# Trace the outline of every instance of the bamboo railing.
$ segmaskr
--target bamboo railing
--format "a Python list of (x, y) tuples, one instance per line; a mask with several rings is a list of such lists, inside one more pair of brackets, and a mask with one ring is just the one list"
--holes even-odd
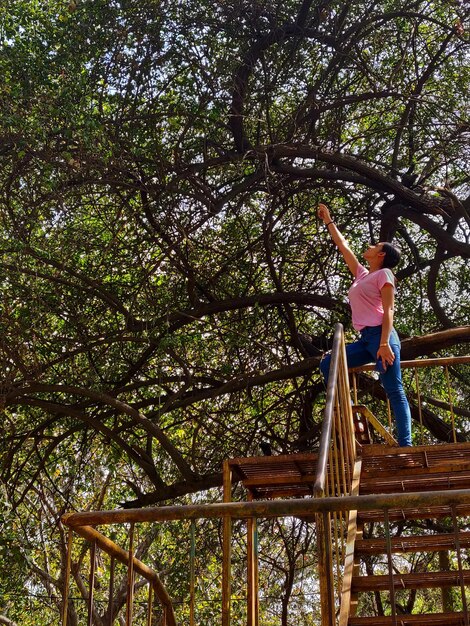
[[(63, 516), (61, 521), (70, 528), (67, 559), (66, 583), (70, 580), (71, 553), (73, 548), (72, 535), (77, 534), (99, 547), (113, 559), (125, 563), (129, 571), (131, 550), (124, 550), (100, 532), (95, 527), (117, 524), (162, 523), (175, 520), (277, 518), (294, 516), (305, 517), (341, 514), (345, 516), (349, 511), (360, 511), (381, 510), (385, 513), (392, 509), (421, 508), (433, 506), (457, 507), (461, 505), (470, 506), (470, 488), (465, 490), (425, 492), (355, 496), (292, 499), (288, 500), (265, 500), (180, 506), (169, 506), (141, 509), (131, 509), (107, 511), (94, 511), (79, 513), (70, 513)], [(155, 592), (155, 572), (133, 557), (133, 572), (147, 579)], [(171, 608), (171, 599), (167, 596), (168, 600), (163, 621), (158, 622), (166, 626), (177, 623)], [(68, 584), (64, 588), (63, 609), (63, 626), (67, 624)], [(149, 602), (148, 626), (156, 625), (156, 620), (152, 622), (151, 602)], [(331, 623), (336, 624), (334, 612), (331, 617)], [(90, 589), (94, 582), (90, 575)], [(92, 623), (90, 616), (88, 623)]]
[[(232, 478), (228, 460), (224, 473), (224, 499), (223, 503), (65, 514), (61, 520), (69, 529), (63, 603), (62, 626), (68, 626), (68, 599), (72, 565), (73, 533), (85, 538), (92, 545), (88, 586), (88, 626), (93, 624), (96, 549), (110, 556), (109, 606), (107, 626), (115, 624), (112, 608), (115, 562), (123, 563), (127, 569), (126, 626), (132, 626), (134, 590), (138, 576), (148, 582), (147, 626), (156, 624), (154, 605), (158, 600), (161, 611), (160, 626), (178, 626), (171, 598), (156, 572), (135, 557), (134, 550), (134, 524), (187, 520), (191, 522), (188, 544), (191, 552), (190, 579), (190, 626), (195, 626), (195, 530), (194, 521), (200, 519), (222, 519), (224, 528), (222, 599), (222, 625), (230, 626), (230, 577), (231, 527), (233, 519), (246, 519), (250, 554), (256, 551), (256, 519), (295, 516), (316, 519), (319, 555), (319, 575), (322, 611), (322, 626), (336, 626), (338, 617), (340, 624), (347, 623), (346, 613), (347, 599), (340, 604), (341, 595), (345, 598), (342, 582), (348, 574), (352, 561), (351, 539), (355, 516), (361, 511), (383, 510), (385, 520), (390, 509), (420, 508), (430, 506), (448, 506), (454, 516), (458, 505), (470, 506), (470, 489), (427, 493), (401, 493), (366, 496), (357, 496), (360, 464), (357, 454), (343, 328), (339, 323), (335, 328), (332, 356), (313, 498), (282, 500), (260, 500), (244, 502), (229, 502)], [(456, 409), (449, 380), (449, 367), (470, 362), (470, 357), (455, 357), (447, 359), (429, 359), (402, 363), (402, 369), (429, 367), (443, 368), (449, 396), (443, 407), (451, 413), (453, 440), (457, 439), (455, 420)], [(123, 549), (95, 528), (111, 524), (129, 524), (128, 549)], [(256, 585), (248, 583), (248, 588), (255, 588), (254, 595), (248, 597), (248, 624), (257, 626), (258, 598)], [(353, 397), (357, 405), (357, 373), (374, 369), (372, 365), (353, 370)], [(257, 580), (257, 561), (252, 558), (248, 566), (248, 580)], [(416, 394), (420, 398), (419, 380), (415, 375)], [(423, 403), (419, 398), (418, 407), (423, 411)]]
[[(457, 420), (461, 413), (468, 422), (470, 415), (468, 409), (461, 409), (456, 405), (455, 392), (451, 384), (449, 371), (457, 366), (470, 364), (470, 356), (450, 356), (452, 357), (422, 359), (401, 361), (401, 369), (403, 373), (405, 390), (409, 398), (413, 417), (419, 423), (419, 435), (415, 443), (419, 445), (436, 443), (437, 439), (430, 436), (429, 429), (425, 429), (425, 418), (428, 407), (432, 407), (433, 412), (437, 412), (445, 424), (448, 419), (446, 437), (448, 442), (466, 441), (464, 437), (458, 435)], [(363, 373), (373, 371), (375, 366), (370, 364), (350, 369), (354, 403), (358, 405), (358, 376)], [(392, 437), (392, 417), (389, 402), (386, 402), (387, 409), (388, 437)], [(464, 432), (468, 431), (464, 427)]]
[[(316, 480), (314, 486), (314, 494), (315, 498), (350, 496), (352, 487), (357, 456), (345, 346), (343, 326), (338, 323), (335, 328), (331, 358), (323, 423), (320, 441)], [(342, 586), (342, 574), (346, 543), (348, 520), (348, 514), (341, 511), (336, 511), (331, 514), (318, 515), (316, 519), (317, 533), (320, 588), (322, 611), (322, 626), (334, 626), (336, 612), (341, 602)]]

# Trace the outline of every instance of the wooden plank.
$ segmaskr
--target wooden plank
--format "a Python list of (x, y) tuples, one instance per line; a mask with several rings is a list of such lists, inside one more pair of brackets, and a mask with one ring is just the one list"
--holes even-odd
[(470, 471), (459, 471), (450, 473), (438, 473), (432, 472), (422, 475), (387, 477), (370, 478), (361, 480), (360, 495), (373, 494), (397, 493), (410, 492), (429, 492), (442, 490), (463, 489), (469, 488), (470, 484)]
[[(442, 572), (431, 572), (403, 574), (393, 574), (393, 581), (397, 590), (402, 589), (421, 589), (460, 586), (459, 571), (444, 571)], [(372, 591), (388, 591), (390, 583), (390, 577), (387, 575), (370, 575), (354, 577), (352, 583), (352, 589), (357, 592)], [(463, 578), (466, 584), (470, 582), (470, 570), (462, 570)]]
[(428, 467), (421, 461), (410, 457), (402, 459), (397, 462), (392, 461), (385, 466), (377, 464), (369, 467), (364, 470), (362, 477), (365, 482), (378, 476), (382, 478), (398, 478), (402, 476), (414, 477), (425, 476), (429, 476), (435, 474), (449, 475), (459, 472), (466, 472), (470, 477), (470, 461), (461, 461), (457, 459), (452, 463), (442, 463), (440, 464), (428, 462)]
[(382, 436), (385, 441), (389, 446), (398, 447), (398, 443), (389, 432), (379, 421), (368, 408), (364, 405), (354, 405), (352, 408), (353, 412), (356, 412), (363, 416), (372, 427)]
[(292, 486), (294, 487), (284, 487), (280, 486), (279, 488), (270, 488), (268, 487), (260, 489), (253, 489), (253, 498), (258, 500), (263, 499), (270, 500), (268, 499), (284, 498), (309, 496), (313, 496), (313, 488), (308, 486), (303, 488)]
[(311, 474), (306, 475), (286, 476), (275, 476), (254, 478), (243, 480), (243, 485), (249, 488), (254, 487), (263, 487), (261, 486), (271, 487), (277, 485), (297, 485), (312, 484), (315, 480), (315, 475)]
[[(389, 514), (390, 521), (402, 521), (424, 519), (438, 519), (451, 517), (450, 506), (427, 506), (419, 508), (410, 507), (401, 509), (390, 509)], [(362, 523), (381, 521), (383, 520), (383, 510), (371, 510), (369, 511), (362, 511), (359, 518)], [(459, 505), (457, 508), (457, 516), (463, 516), (470, 515), (470, 505)]]
[(245, 484), (250, 485), (247, 481), (255, 481), (259, 484), (267, 484), (282, 480), (282, 478), (288, 479), (292, 482), (305, 480), (303, 477), (315, 476), (317, 466), (315, 457), (307, 459), (294, 460), (290, 459), (279, 463), (275, 460), (279, 457), (261, 457), (268, 460), (263, 463), (255, 463), (251, 462), (247, 464), (233, 465), (230, 461), (230, 466), (234, 474)]
[(394, 456), (405, 453), (413, 454), (422, 452), (426, 452), (432, 454), (446, 454), (450, 458), (455, 450), (457, 452), (468, 453), (470, 450), (470, 443), (465, 442), (463, 443), (442, 443), (430, 445), (422, 445), (410, 447), (402, 447), (398, 448), (380, 444), (373, 444), (364, 447), (363, 454), (363, 461), (366, 461), (369, 457), (390, 456)]
[(243, 457), (233, 458), (228, 461), (233, 470), (234, 466), (243, 467), (253, 465), (265, 465), (274, 464), (276, 465), (291, 464), (295, 462), (311, 462), (316, 463), (318, 455), (314, 453), (296, 453), (298, 454), (275, 455), (271, 456)]
[[(401, 369), (432, 367), (441, 367), (451, 365), (466, 364), (470, 363), (470, 356), (462, 356), (458, 357), (446, 357), (410, 360), (401, 361), (400, 364)], [(349, 369), (349, 373), (356, 373), (375, 370), (375, 364), (369, 364)]]
[[(463, 613), (454, 612), (452, 613), (418, 614), (410, 615), (398, 615), (397, 618), (399, 626), (465, 626), (465, 617)], [(349, 620), (349, 626), (393, 626), (392, 616), (374, 616), (372, 617), (354, 617)]]
[[(393, 553), (405, 553), (425, 551), (430, 552), (435, 552), (455, 549), (455, 536), (450, 533), (439, 534), (409, 537), (391, 537), (391, 547)], [(386, 550), (386, 539), (378, 538), (373, 539), (367, 539), (357, 540), (356, 545), (356, 550), (358, 554), (383, 554)], [(458, 535), (461, 547), (470, 548), (470, 532), (461, 531)]]
[(368, 450), (369, 446), (364, 446), (363, 457), (364, 464), (363, 471), (374, 471), (375, 467), (382, 467), (387, 470), (388, 464), (402, 465), (403, 461), (412, 460), (419, 466), (425, 468), (429, 467), (452, 466), (468, 463), (470, 459), (470, 448), (457, 450), (419, 450), (409, 449), (405, 453), (401, 448), (397, 448), (401, 451), (395, 454), (368, 455)]

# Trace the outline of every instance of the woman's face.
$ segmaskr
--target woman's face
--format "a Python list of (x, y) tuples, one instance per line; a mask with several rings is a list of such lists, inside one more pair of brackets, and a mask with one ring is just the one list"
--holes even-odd
[(370, 261), (380, 257), (384, 254), (382, 251), (383, 246), (383, 242), (374, 245), (370, 245), (368, 249), (363, 253), (363, 258), (369, 262), (370, 264)]

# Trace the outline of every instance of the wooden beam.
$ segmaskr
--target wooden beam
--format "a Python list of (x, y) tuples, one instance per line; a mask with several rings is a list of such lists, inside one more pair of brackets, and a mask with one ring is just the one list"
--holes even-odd
[[(240, 519), (252, 517), (264, 518), (312, 515), (319, 512), (348, 511), (356, 509), (360, 511), (371, 511), (379, 509), (410, 508), (431, 506), (470, 505), (470, 489), (457, 489), (452, 491), (444, 490), (424, 493), (420, 492), (399, 493), (359, 496), (331, 497), (306, 499), (302, 498), (286, 500), (260, 500), (252, 502), (232, 502), (198, 505), (156, 507), (144, 509), (124, 509), (108, 511), (95, 511), (65, 514), (62, 518), (62, 522), (83, 536), (83, 526), (136, 522), (150, 522), (189, 519), (214, 519), (227, 516), (231, 518)], [(406, 449), (394, 448), (398, 452)]]
[(68, 614), (68, 603), (70, 580), (71, 565), (72, 549), (73, 535), (73, 531), (70, 527), (67, 534), (66, 560), (65, 567), (64, 583), (63, 598), (63, 613), (62, 626), (67, 626)]
[[(449, 366), (470, 363), (470, 356), (463, 356), (459, 357), (451, 357), (435, 358), (411, 360), (405, 360), (400, 362), (401, 369), (418, 368), (444, 366)], [(350, 372), (354, 373), (358, 372), (373, 371), (375, 370), (375, 364), (369, 364), (349, 369)]]

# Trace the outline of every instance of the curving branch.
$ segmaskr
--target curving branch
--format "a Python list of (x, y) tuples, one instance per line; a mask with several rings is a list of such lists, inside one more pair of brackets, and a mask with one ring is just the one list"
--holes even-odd
[(135, 322), (127, 329), (132, 331), (149, 330), (166, 325), (167, 329), (166, 333), (174, 332), (184, 326), (209, 316), (224, 312), (246, 309), (257, 305), (266, 306), (277, 304), (294, 304), (324, 308), (330, 310), (347, 311), (347, 306), (340, 301), (324, 295), (298, 292), (274, 292), (216, 301), (191, 309), (171, 313), (154, 320)]
[(33, 393), (57, 393), (73, 395), (90, 399), (101, 404), (109, 405), (120, 412), (128, 415), (146, 431), (156, 439), (167, 453), (184, 477), (190, 478), (194, 476), (194, 473), (181, 454), (165, 434), (162, 429), (132, 406), (115, 398), (107, 393), (68, 385), (31, 383), (19, 388), (12, 390), (7, 397), (7, 403), (15, 398)]
[[(271, 159), (276, 161), (282, 158), (297, 159), (309, 159), (322, 161), (355, 173), (361, 176), (372, 185), (376, 186), (386, 193), (392, 194), (402, 201), (405, 205), (414, 209), (419, 212), (442, 216), (446, 221), (455, 210), (449, 200), (445, 199), (429, 197), (425, 195), (420, 195), (379, 169), (356, 157), (324, 149), (319, 146), (302, 144), (279, 144), (272, 146), (266, 146), (255, 153), (260, 157), (268, 154)], [(465, 248), (470, 251), (470, 245)]]
[(437, 282), (439, 274), (446, 257), (444, 250), (440, 247), (439, 247), (434, 259), (430, 265), (427, 284), (427, 294), (429, 302), (437, 318), (444, 328), (452, 328), (454, 325), (439, 301), (437, 293)]

